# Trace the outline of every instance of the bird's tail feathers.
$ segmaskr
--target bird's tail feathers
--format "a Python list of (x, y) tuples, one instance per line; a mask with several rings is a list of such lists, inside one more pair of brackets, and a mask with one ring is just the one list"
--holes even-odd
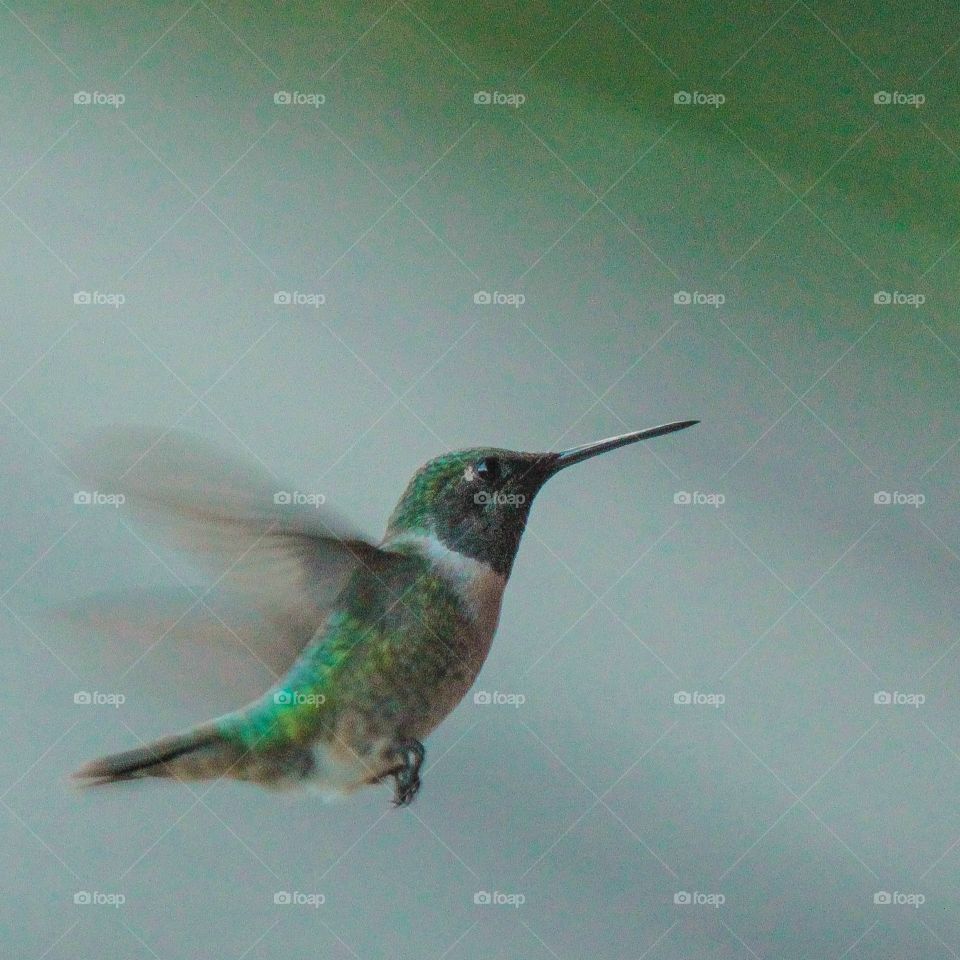
[(145, 777), (166, 777), (181, 780), (202, 780), (230, 774), (231, 770), (243, 761), (243, 753), (235, 745), (224, 739), (215, 726), (208, 724), (193, 729), (185, 733), (160, 739), (142, 747), (107, 756), (88, 762), (73, 774), (73, 778), (86, 787)]

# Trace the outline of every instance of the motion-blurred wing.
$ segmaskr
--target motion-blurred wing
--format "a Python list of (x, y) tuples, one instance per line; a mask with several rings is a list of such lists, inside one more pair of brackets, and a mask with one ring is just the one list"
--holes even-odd
[(130, 429), (97, 438), (85, 445), (75, 461), (76, 470), (100, 491), (123, 494), (127, 505), (165, 537), (202, 559), (215, 579), (236, 591), (274, 627), (278, 635), (272, 640), (283, 649), (282, 661), (291, 662), (322, 624), (330, 603), (359, 564), (372, 564), (385, 555), (376, 545), (354, 533), (340, 518), (323, 507), (297, 504), (294, 488), (274, 480), (267, 471), (230, 455), (214, 445), (179, 433), (156, 434)]

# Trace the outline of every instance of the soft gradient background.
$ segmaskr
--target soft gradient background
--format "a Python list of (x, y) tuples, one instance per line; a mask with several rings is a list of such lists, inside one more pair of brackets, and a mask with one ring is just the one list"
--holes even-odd
[[(0, 797), (3, 954), (23, 958), (448, 958), (956, 958), (960, 949), (960, 635), (958, 631), (958, 236), (960, 12), (950, 3), (695, 2), (374, 3), (0, 2), (0, 503), (0, 603), (4, 688)], [(226, 661), (189, 638), (205, 583), (183, 559), (146, 539), (123, 507), (77, 504), (63, 452), (90, 432), (121, 421), (191, 429), (258, 460), (297, 490), (317, 492), (375, 535), (411, 471), (433, 453), (478, 442), (543, 450), (689, 416), (702, 426), (583, 465), (551, 483), (537, 503), (505, 602), (499, 636), (476, 689), (523, 695), (521, 707), (464, 703), (429, 741), (424, 790), (412, 810), (392, 811), (387, 786), (339, 806), (277, 798), (240, 785), (140, 784), (77, 794), (64, 779), (81, 760), (183, 727), (230, 708), (270, 678), (237, 646)], [(43, 609), (126, 587), (169, 594), (185, 619), (125, 644), (42, 617)], [(324, 294), (323, 307), (275, 305), (278, 291)], [(523, 906), (474, 905), (478, 890), (525, 896)], [(323, 106), (274, 104), (276, 91), (324, 94)], [(474, 104), (477, 91), (524, 95), (522, 107)], [(677, 691), (724, 695), (722, 707), (674, 704)], [(281, 891), (325, 895), (322, 907), (273, 903)], [(77, 692), (124, 695), (122, 707), (74, 704)], [(722, 106), (674, 104), (678, 91), (724, 95)], [(477, 291), (523, 295), (522, 306), (474, 304)], [(924, 495), (923, 506), (874, 504), (876, 492)], [(924, 696), (922, 706), (874, 704), (876, 691)], [(122, 306), (73, 304), (76, 293), (123, 294)], [(678, 892), (723, 895), (723, 906), (674, 904)], [(923, 106), (873, 102), (879, 91), (924, 95)], [(926, 897), (922, 906), (873, 903), (878, 891)], [(682, 491), (723, 495), (722, 506), (673, 502)], [(124, 95), (123, 105), (73, 103), (78, 92)], [(723, 295), (723, 305), (674, 303), (678, 292)], [(122, 906), (73, 903), (82, 892), (124, 896)], [(874, 303), (881, 292), (924, 296), (922, 305)]]

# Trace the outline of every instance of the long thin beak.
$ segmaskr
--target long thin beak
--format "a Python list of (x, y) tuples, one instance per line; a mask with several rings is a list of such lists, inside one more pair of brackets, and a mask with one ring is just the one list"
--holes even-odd
[(643, 440), (667, 434), (688, 428), (700, 422), (699, 420), (687, 420), (667, 424), (621, 435), (586, 444), (558, 453), (549, 465), (548, 477), (569, 466), (614, 449)]

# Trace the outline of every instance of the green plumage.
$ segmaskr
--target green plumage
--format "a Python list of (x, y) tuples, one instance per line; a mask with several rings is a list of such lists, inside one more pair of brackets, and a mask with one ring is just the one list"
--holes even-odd
[(468, 618), (461, 598), (422, 556), (410, 553), (378, 568), (363, 567), (356, 571), (316, 640), (307, 647), (282, 682), (268, 691), (260, 701), (217, 722), (218, 731), (227, 739), (253, 751), (274, 749), (281, 742), (304, 744), (334, 735), (347, 716), (363, 716), (370, 735), (394, 729), (399, 723), (412, 727), (411, 736), (430, 724), (438, 687), (469, 683), (468, 669), (474, 658), (464, 637)]

